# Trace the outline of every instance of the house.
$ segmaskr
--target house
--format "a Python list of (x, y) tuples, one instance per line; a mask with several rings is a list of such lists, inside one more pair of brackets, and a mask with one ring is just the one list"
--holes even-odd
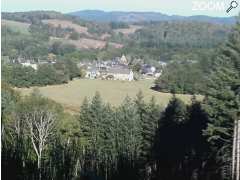
[(23, 66), (26, 67), (31, 67), (35, 70), (37, 70), (38, 66), (36, 63), (26, 62), (20, 64)]
[(89, 66), (86, 69), (86, 73), (85, 77), (91, 79), (95, 79), (99, 78), (106, 79), (120, 80), (125, 81), (132, 81), (134, 78), (133, 73), (128, 67), (128, 66), (121, 65), (109, 66), (105, 66), (102, 64), (97, 63), (97, 64)]
[(141, 73), (149, 76), (153, 76), (156, 71), (156, 68), (153, 66), (146, 64), (144, 65), (143, 65), (141, 69)]
[(96, 79), (99, 75), (100, 77), (100, 72), (98, 68), (92, 65), (93, 66), (88, 66), (86, 70), (86, 73), (85, 78), (94, 79)]
[(113, 67), (109, 68), (106, 74), (108, 76), (112, 76), (114, 80), (130, 81), (133, 81), (134, 79), (134, 75), (132, 70), (131, 70), (127, 67), (119, 66), (115, 66), (117, 67)]
[(31, 67), (35, 70), (39, 69), (38, 68), (38, 64), (33, 60), (29, 60), (21, 59), (20, 58), (16, 61), (19, 63), (23, 66), (26, 67)]
[(164, 67), (168, 64), (165, 62), (161, 61), (157, 62), (163, 67)]

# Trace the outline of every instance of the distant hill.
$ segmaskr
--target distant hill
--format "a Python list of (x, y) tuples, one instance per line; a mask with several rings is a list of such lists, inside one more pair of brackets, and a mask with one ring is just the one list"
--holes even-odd
[(156, 12), (124, 12), (118, 11), (108, 12), (97, 10), (82, 10), (84, 11), (71, 12), (70, 15), (77, 16), (83, 19), (92, 21), (103, 22), (108, 22), (112, 21), (121, 22), (132, 22), (153, 21), (173, 21), (177, 20), (192, 21), (207, 22), (211, 23), (228, 24), (233, 24), (236, 22), (235, 17), (213, 17), (200, 15), (198, 16), (188, 16), (190, 17), (183, 16), (179, 16), (175, 15), (171, 16), (164, 14)]
[[(198, 21), (207, 21), (205, 16), (197, 16), (186, 18), (190, 21), (183, 21), (181, 16), (174, 16), (175, 20), (169, 21), (165, 21), (171, 19), (169, 16), (164, 15), (161, 21), (156, 21), (158, 13), (153, 13), (151, 19), (155, 20), (147, 21), (142, 14), (141, 16), (133, 16), (129, 19), (123, 19), (112, 22), (114, 16), (106, 16), (110, 22), (101, 22), (82, 20), (85, 18), (52, 11), (31, 11), (29, 12), (2, 13), (2, 40), (8, 45), (3, 48), (2, 55), (7, 56), (17, 55), (20, 56), (41, 57), (45, 58), (50, 53), (60, 56), (73, 56), (74, 59), (82, 59), (87, 58), (94, 59), (98, 58), (107, 59), (125, 54), (129, 54), (136, 57), (143, 57), (147, 59), (160, 59), (168, 61), (176, 54), (181, 56), (187, 53), (194, 54), (194, 52), (202, 52), (209, 51), (225, 41), (231, 29), (232, 25), (228, 25), (223, 21), (211, 21), (218, 23), (200, 22)], [(127, 22), (136, 22), (138, 23), (125, 23)], [(139, 21), (135, 21), (137, 17)]]

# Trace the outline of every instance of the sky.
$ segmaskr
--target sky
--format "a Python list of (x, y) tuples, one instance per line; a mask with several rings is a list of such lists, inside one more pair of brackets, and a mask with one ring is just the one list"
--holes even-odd
[(239, 6), (231, 10), (230, 13), (226, 13), (226, 9), (230, 6), (231, 0), (180, 0), (131, 0), (1, 0), (1, 10), (5, 12), (33, 11), (34, 10), (52, 10), (59, 11), (65, 13), (77, 11), (82, 10), (93, 10), (116, 11), (151, 11), (164, 13), (170, 15), (182, 15), (186, 16), (195, 15), (204, 15), (225, 17), (230, 16), (237, 15), (240, 10), (240, 0), (239, 0)]

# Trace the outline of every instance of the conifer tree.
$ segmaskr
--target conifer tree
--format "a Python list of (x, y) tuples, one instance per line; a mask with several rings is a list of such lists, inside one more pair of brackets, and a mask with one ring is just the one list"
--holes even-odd
[(112, 173), (115, 171), (116, 171), (117, 165), (117, 158), (116, 139), (116, 121), (115, 114), (112, 108), (108, 103), (103, 109), (103, 118), (101, 123), (100, 134), (101, 147), (101, 162), (103, 166), (105, 179), (106, 179), (110, 178)]
[(84, 100), (82, 104), (79, 118), (80, 132), (80, 134), (84, 148), (83, 149), (83, 154), (87, 151), (89, 151), (91, 147), (92, 133), (91, 122), (89, 110), (89, 103), (87, 99), (88, 98), (84, 98)]
[(140, 155), (141, 135), (141, 127), (139, 121), (139, 116), (135, 107), (135, 105), (132, 100), (128, 97), (126, 97), (124, 101), (117, 111), (117, 123), (118, 127), (117, 134), (117, 141), (116, 139), (119, 159), (118, 162), (118, 167), (119, 171), (123, 171), (124, 170), (126, 174), (121, 174), (124, 175), (131, 176), (131, 173), (135, 175), (134, 170), (136, 170), (136, 163)]
[(170, 101), (162, 116), (159, 121), (158, 128), (156, 135), (154, 146), (154, 157), (157, 162), (157, 177), (168, 180), (176, 179), (180, 179), (181, 175), (181, 168), (183, 164), (185, 150), (185, 146), (184, 131), (183, 126), (185, 122), (186, 108), (185, 104), (174, 96)]
[(152, 97), (149, 103), (145, 105), (145, 112), (141, 123), (142, 137), (141, 155), (141, 159), (142, 159), (144, 163), (146, 163), (151, 160), (151, 156), (152, 154), (151, 149), (152, 151), (154, 140), (155, 134), (158, 126), (158, 122), (160, 118), (160, 106), (156, 104), (156, 101), (154, 97)]
[[(209, 161), (211, 153), (209, 147), (209, 143), (207, 142), (207, 138), (203, 135), (203, 131), (206, 130), (208, 121), (208, 116), (206, 112), (204, 110), (200, 102), (197, 101), (195, 95), (192, 99), (192, 103), (188, 107), (187, 111), (188, 115), (186, 116), (187, 120), (186, 124), (184, 128), (184, 133), (186, 141), (186, 148), (185, 155), (188, 159), (185, 163), (183, 168), (186, 173), (185, 176), (189, 177), (193, 177), (194, 176), (198, 178), (196, 179), (206, 179), (207, 177), (208, 176), (204, 176), (210, 171), (206, 168), (202, 168), (208, 166)], [(202, 165), (205, 164), (205, 166)]]
[(238, 114), (240, 107), (240, 43), (240, 25), (238, 22), (229, 38), (228, 42), (220, 49), (217, 56), (214, 60), (212, 73), (209, 78), (208, 88), (206, 92), (206, 98), (204, 104), (205, 109), (208, 113), (210, 118), (210, 122), (206, 131), (205, 130), (205, 135), (207, 135), (208, 139), (212, 146), (217, 158), (217, 162), (221, 165), (221, 172), (222, 178), (228, 179), (231, 177), (230, 172), (231, 160), (232, 144), (233, 128), (235, 120), (239, 119)]

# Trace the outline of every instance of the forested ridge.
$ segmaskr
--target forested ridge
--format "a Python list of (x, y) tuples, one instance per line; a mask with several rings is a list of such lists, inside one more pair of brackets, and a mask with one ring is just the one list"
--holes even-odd
[[(177, 67), (172, 80), (168, 74), (161, 76), (168, 79), (159, 79), (160, 83), (165, 83), (166, 91), (172, 91), (173, 96), (166, 107), (159, 107), (153, 97), (150, 102), (145, 102), (142, 91), (138, 92), (133, 100), (127, 96), (119, 107), (114, 107), (110, 104), (105, 103), (100, 94), (96, 92), (95, 96), (91, 99), (86, 98), (79, 110), (79, 114), (73, 115), (64, 111), (63, 107), (55, 102), (44, 97), (35, 89), (30, 96), (22, 96), (15, 90), (12, 82), (7, 79), (15, 73), (14, 68), (20, 67), (9, 67), (9, 71), (5, 71), (2, 86), (2, 168), (2, 179), (38, 179), (97, 179), (114, 180), (121, 179), (137, 180), (142, 179), (153, 180), (229, 180), (237, 177), (238, 171), (231, 171), (233, 158), (232, 158), (234, 122), (239, 121), (240, 103), (240, 25), (238, 22), (227, 40), (209, 57), (199, 51), (203, 58), (208, 57), (207, 64), (196, 63), (192, 62), (186, 65), (186, 61), (181, 61), (181, 56), (175, 54), (172, 68)], [(200, 92), (205, 98), (199, 103), (193, 95), (191, 104), (185, 104), (173, 94), (178, 91), (196, 93)], [(195, 72), (191, 66), (201, 67), (207, 75), (199, 82), (196, 76), (192, 76), (193, 80), (179, 78), (178, 69), (184, 77), (190, 76), (192, 72), (200, 75), (203, 72)], [(189, 53), (184, 56), (194, 57), (195, 53)], [(59, 69), (66, 66), (64, 59)], [(71, 78), (68, 72), (64, 78)], [(34, 73), (42, 78), (42, 73)], [(15, 46), (21, 48), (26, 46)], [(14, 77), (20, 76), (16, 73)], [(29, 83), (27, 78), (25, 83)]]
[[(88, 56), (83, 56), (87, 52), (72, 47), (72, 51), (63, 51), (67, 47), (53, 51), (53, 44), (48, 42), (51, 37), (55, 37), (62, 38), (69, 34), (74, 33), (76, 37), (72, 37), (77, 40), (80, 37), (86, 37), (94, 39), (98, 39), (102, 35), (107, 34), (111, 36), (106, 40), (110, 42), (122, 43), (125, 47), (122, 49), (118, 49), (118, 55), (123, 53), (139, 57), (152, 58), (165, 61), (171, 60), (171, 56), (177, 53), (185, 53), (184, 48), (194, 52), (199, 49), (205, 50), (216, 47), (219, 43), (223, 43), (227, 38), (228, 33), (230, 32), (231, 26), (229, 25), (214, 24), (202, 22), (192, 21), (188, 22), (183, 20), (167, 22), (144, 22), (136, 24), (141, 27), (134, 33), (126, 36), (122, 33), (117, 33), (113, 30), (120, 29), (129, 28), (129, 24), (121, 22), (99, 23), (85, 21), (77, 17), (72, 16), (50, 11), (35, 11), (31, 12), (7, 13), (2, 14), (3, 19), (19, 22), (24, 22), (30, 25), (29, 30), (30, 34), (22, 34), (21, 31), (17, 31), (6, 25), (2, 24), (2, 44), (4, 45), (2, 48), (2, 55), (12, 57), (21, 56), (29, 58), (40, 58), (47, 57), (49, 53), (53, 53), (56, 55), (65, 55), (65, 57), (82, 59), (92, 57), (96, 58), (113, 57), (117, 52), (111, 46), (99, 51), (92, 49)], [(63, 20), (88, 28), (88, 32), (91, 36), (82, 33), (80, 34), (71, 28), (49, 26), (49, 25), (42, 22), (45, 20), (50, 20), (52, 19)], [(23, 42), (25, 46), (18, 46)], [(38, 49), (34, 49), (37, 45)]]

